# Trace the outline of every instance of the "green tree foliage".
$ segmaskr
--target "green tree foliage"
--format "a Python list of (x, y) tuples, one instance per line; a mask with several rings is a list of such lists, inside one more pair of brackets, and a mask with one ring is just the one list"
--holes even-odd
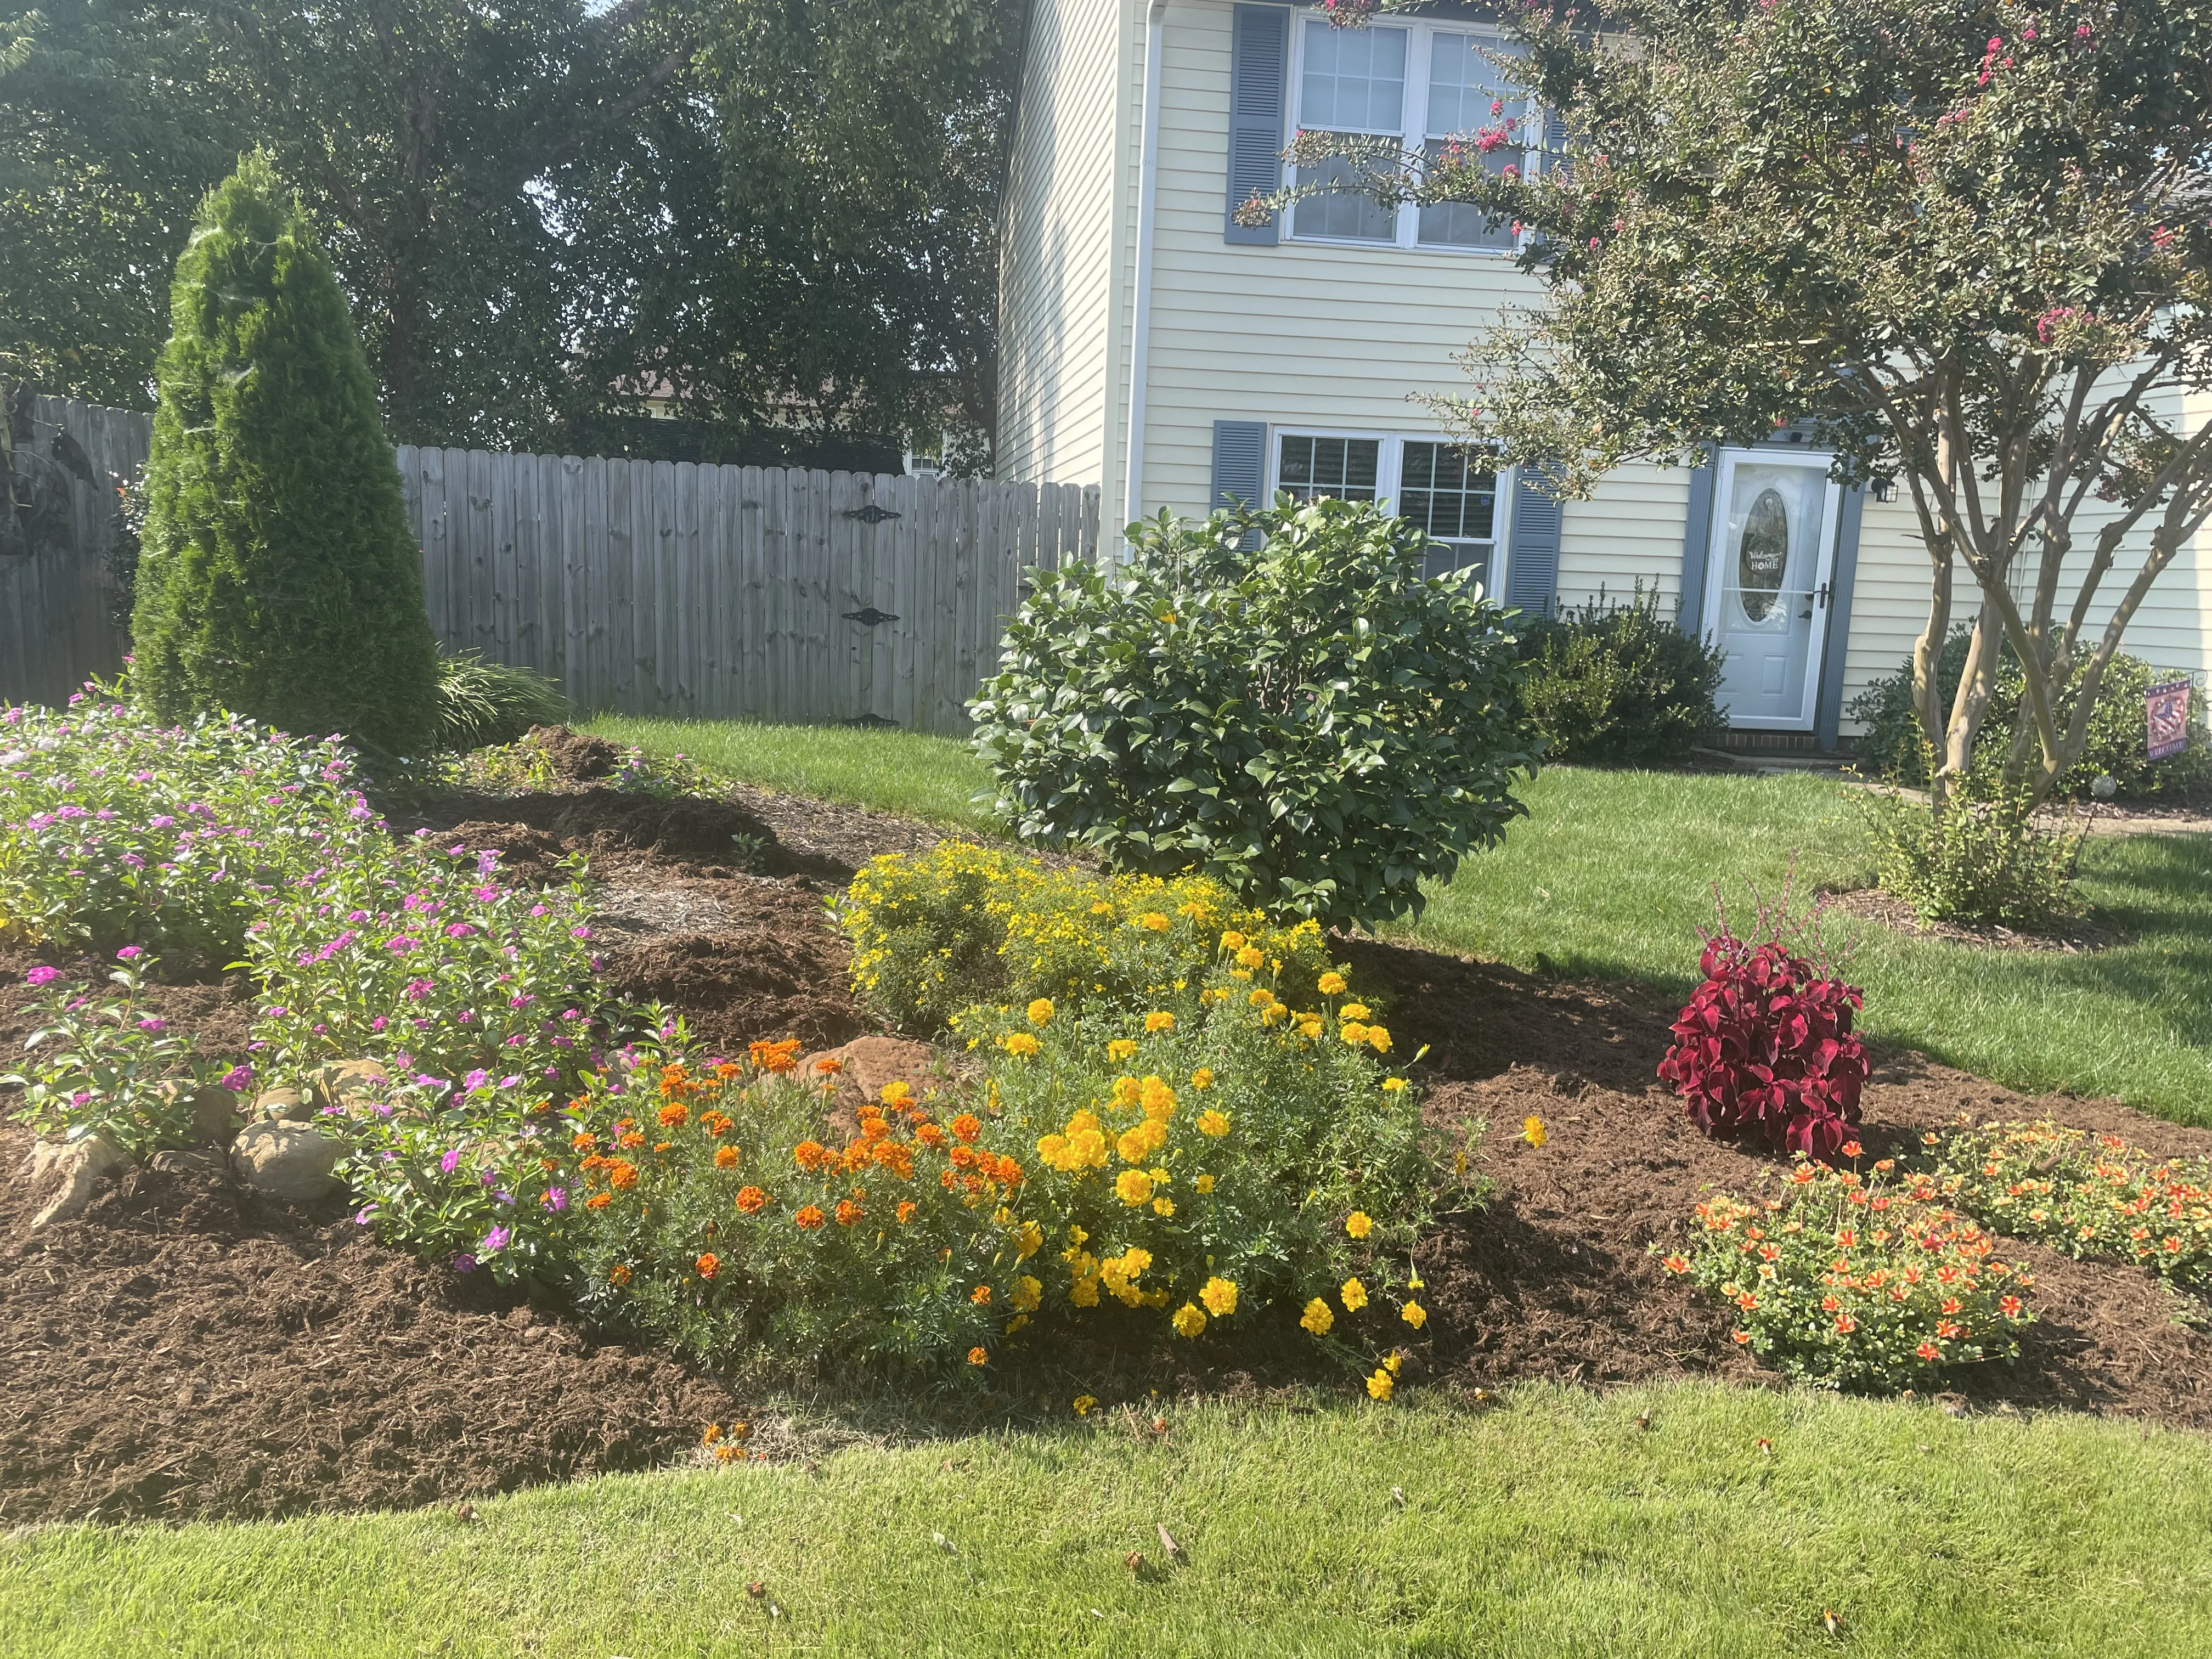
[(267, 156), (255, 154), (210, 195), (177, 272), (173, 300), (173, 333), (161, 359), (133, 635), (135, 688), (157, 714), (175, 720), (222, 707), (295, 732), (338, 732), (392, 754), (420, 753), (433, 736), (437, 714), (437, 653), (424, 612), (421, 556), (406, 523), (395, 458), (381, 428), (374, 386), (343, 295), (301, 208), (283, 192)]
[[(1968, 767), (1996, 685), (2001, 640), (2021, 662), (2024, 688), (2006, 755), (2008, 777), (2038, 800), (2081, 757), (2100, 681), (2149, 587), (2212, 515), (2212, 423), (2188, 428), (2186, 401), (2212, 386), (2212, 228), (2205, 172), (2212, 140), (2212, 3), (2192, 0), (2033, 5), (2002, 0), (1543, 0), (1516, 22), (1528, 52), (1507, 70), (1561, 117), (1565, 138), (1533, 177), (1492, 163), (1528, 137), (1516, 106), (1437, 159), (1365, 153), (1371, 185), (1387, 198), (1471, 202), (1529, 231), (1521, 263), (1544, 280), (1548, 306), (1480, 343), (1462, 423), (1514, 459), (1549, 461), (1577, 490), (1627, 459), (1682, 460), (1803, 418), (1848, 479), (1902, 478), (1930, 557), (1930, 609), (1915, 659), (1918, 711), (1942, 796)], [(1966, 671), (1947, 705), (1933, 672), (1962, 580), (1980, 599)], [(2081, 688), (2063, 716), (2058, 687)], [(2143, 532), (2148, 556), (2121, 550)]]
[(995, 354), (995, 214), (1019, 0), (629, 0), (597, 10), (580, 0), (0, 0), (0, 371), (104, 402), (143, 406), (163, 337), (157, 301), (201, 198), (247, 149), (266, 148), (312, 211), (356, 316), (397, 441), (612, 448), (656, 382), (730, 446), (767, 430), (986, 430)]
[(1008, 628), (1001, 670), (971, 707), (979, 750), (994, 768), (1001, 811), (1033, 844), (1092, 848), (1111, 868), (1164, 876), (1194, 869), (1271, 914), (1367, 927), (1423, 908), (1422, 879), (1449, 878), (1464, 854), (1496, 844), (1522, 807), (1509, 790), (1534, 758), (1515, 704), (1514, 641), (1496, 605), (1454, 578), (1423, 579), (1426, 533), (1369, 505), (1325, 500), (1298, 507), (1285, 499), (1259, 514), (1217, 513), (1202, 526), (1159, 521), (1136, 526), (1132, 562), (1108, 572), (1080, 564), (1040, 582)]

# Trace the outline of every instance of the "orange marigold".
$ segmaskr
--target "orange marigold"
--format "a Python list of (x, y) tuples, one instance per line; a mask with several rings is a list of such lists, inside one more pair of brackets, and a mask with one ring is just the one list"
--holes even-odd
[(976, 1285), (971, 1293), (970, 1301), (976, 1305), (988, 1304), (992, 1297), (992, 1290), (990, 1285), (985, 1284)]
[(641, 1132), (633, 1129), (622, 1134), (617, 1144), (624, 1149), (633, 1149), (645, 1143), (646, 1137)]
[(803, 1230), (818, 1229), (825, 1224), (826, 1218), (823, 1212), (818, 1206), (810, 1204), (799, 1210), (793, 1218), (795, 1225)]
[(592, 1153), (596, 1150), (598, 1144), (597, 1137), (589, 1132), (579, 1132), (572, 1139), (572, 1148), (579, 1152)]
[(979, 1366), (986, 1364), (988, 1359), (988, 1351), (983, 1347), (980, 1346), (970, 1348), (967, 1357), (969, 1364)]
[(718, 1169), (726, 1170), (736, 1167), (739, 1160), (739, 1154), (735, 1147), (724, 1146), (717, 1148), (714, 1156), (714, 1163)]
[(637, 1167), (625, 1160), (617, 1160), (612, 1164), (609, 1172), (609, 1179), (611, 1186), (619, 1190), (627, 1190), (635, 1187), (638, 1178)]
[(793, 1149), (793, 1158), (800, 1168), (811, 1171), (822, 1168), (831, 1160), (832, 1156), (822, 1144), (811, 1139), (799, 1143)]
[(754, 1064), (762, 1070), (772, 1073), (787, 1073), (795, 1068), (797, 1056), (802, 1045), (796, 1038), (775, 1042), (754, 1041), (749, 1047), (749, 1055)]
[(836, 1211), (836, 1219), (841, 1226), (851, 1226), (859, 1219), (862, 1213), (861, 1206), (851, 1199), (839, 1200)]
[(996, 1162), (994, 1173), (999, 1183), (1010, 1187), (1018, 1186), (1024, 1179), (1024, 1172), (1018, 1162), (1009, 1157), (1000, 1156)]
[(766, 1206), (769, 1197), (765, 1190), (756, 1185), (747, 1185), (740, 1189), (735, 1199), (736, 1207), (744, 1213), (756, 1213)]
[(702, 1115), (700, 1121), (702, 1127), (709, 1134), (719, 1137), (726, 1133), (732, 1126), (733, 1121), (726, 1115), (719, 1111), (709, 1111)]
[(618, 1286), (625, 1285), (629, 1282), (632, 1276), (632, 1271), (626, 1264), (617, 1264), (610, 1272), (610, 1281)]
[(933, 1148), (942, 1147), (946, 1139), (944, 1130), (934, 1122), (924, 1121), (918, 1126), (915, 1132), (916, 1138)]
[(680, 1102), (672, 1102), (662, 1106), (658, 1114), (658, 1121), (664, 1127), (674, 1127), (687, 1122), (689, 1116), (689, 1108)]
[(711, 1279), (719, 1270), (719, 1259), (712, 1251), (701, 1254), (695, 1264), (696, 1272), (702, 1279)]
[(612, 1202), (612, 1194), (601, 1192), (593, 1194), (586, 1200), (586, 1209), (596, 1211), (605, 1207)]
[(902, 1224), (910, 1222), (918, 1207), (913, 1201), (901, 1201), (896, 1209), (896, 1220)]
[(952, 1133), (962, 1142), (973, 1142), (980, 1135), (982, 1127), (979, 1119), (973, 1114), (963, 1112), (954, 1118), (950, 1127)]

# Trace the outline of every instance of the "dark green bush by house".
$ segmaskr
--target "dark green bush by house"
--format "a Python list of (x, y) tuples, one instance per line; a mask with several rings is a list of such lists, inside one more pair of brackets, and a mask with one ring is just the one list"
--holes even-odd
[(1555, 617), (1522, 623), (1520, 707), (1544, 742), (1547, 759), (1580, 763), (1651, 764), (1680, 761), (1696, 746), (1714, 741), (1726, 727), (1715, 700), (1723, 664), (1721, 651), (1680, 630), (1672, 617), (1661, 614), (1656, 591), (1647, 595), (1639, 585), (1628, 604), (1600, 599)]
[[(2201, 713), (2193, 717), (2189, 749), (2155, 763), (2148, 760), (2144, 694), (2150, 685), (2174, 677), (2136, 657), (2119, 653), (2106, 665), (2081, 758), (2057, 784), (2056, 794), (2087, 798), (2099, 775), (2113, 778), (2118, 799), (2181, 800), (2212, 796), (2212, 744)], [(1917, 787), (1928, 782), (1927, 765), (1914, 707), (1911, 665), (1909, 659), (1896, 674), (1874, 683), (1849, 706), (1848, 714), (1865, 727), (1854, 746), (1862, 770), (1883, 780)], [(2001, 767), (2009, 745), (2023, 691), (2024, 678), (2008, 647), (2001, 655), (1997, 684), (1978, 738), (1974, 758), (1977, 769)], [(1937, 672), (1942, 705), (1947, 710), (1964, 672), (1972, 634), (1964, 628), (1953, 631), (1938, 657)], [(2061, 703), (2062, 719), (2071, 717), (2070, 687)]]
[(161, 717), (177, 719), (222, 707), (297, 733), (339, 733), (392, 755), (420, 752), (434, 739), (439, 707), (436, 647), (425, 616), (420, 553), (405, 520), (395, 457), (383, 433), (375, 389), (344, 299), (301, 209), (283, 190), (265, 155), (254, 155), (210, 194), (178, 268), (173, 295), (173, 334), (159, 363), (159, 398), (147, 471), (147, 508), (132, 624), (136, 691)]
[(1166, 875), (1192, 868), (1217, 878), (1243, 902), (1279, 915), (1369, 926), (1421, 908), (1420, 881), (1449, 877), (1462, 854), (1494, 844), (1522, 807), (1510, 787), (1534, 760), (1515, 704), (1515, 641), (1497, 607), (1452, 578), (1423, 579), (1425, 534), (1368, 506), (1326, 500), (1300, 507), (1284, 501), (1268, 510), (1139, 527), (1130, 562), (1105, 571), (1083, 565), (1041, 579), (1006, 633), (1001, 670), (971, 706), (979, 750), (994, 769), (1002, 810), (1030, 843), (1093, 848), (1115, 870)]

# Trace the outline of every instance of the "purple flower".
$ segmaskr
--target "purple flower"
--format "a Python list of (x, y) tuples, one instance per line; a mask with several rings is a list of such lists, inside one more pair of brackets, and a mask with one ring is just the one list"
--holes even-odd
[(568, 1206), (568, 1195), (564, 1188), (555, 1187), (548, 1189), (541, 1197), (540, 1201), (543, 1207), (557, 1213), (564, 1212)]
[(440, 1167), (443, 1174), (453, 1175), (458, 1165), (460, 1156), (459, 1149), (456, 1147), (447, 1151), (440, 1160)]
[(489, 1073), (483, 1069), (479, 1068), (470, 1071), (464, 1079), (464, 1086), (471, 1091), (485, 1086), (489, 1081)]
[(583, 940), (588, 940), (593, 936), (591, 929), (586, 926), (579, 926), (570, 930), (572, 937)]
[(355, 1219), (357, 1225), (369, 1225), (377, 1208), (374, 1204), (364, 1206), (357, 1212)]
[(433, 981), (427, 979), (416, 978), (410, 981), (403, 994), (408, 1000), (419, 1001), (424, 1000), (434, 988)]
[(518, 1074), (511, 1074), (501, 1079), (500, 1086), (504, 1089), (510, 1089), (519, 1086), (522, 1080)]
[(157, 1033), (166, 1030), (167, 1023), (165, 1019), (153, 1016), (140, 1017), (137, 1023), (138, 1029), (145, 1031)]
[(465, 1274), (473, 1272), (478, 1265), (477, 1259), (473, 1254), (465, 1252), (456, 1256), (452, 1264), (453, 1272), (459, 1274)]
[(489, 875), (492, 873), (501, 854), (497, 849), (489, 849), (479, 852), (477, 858), (477, 867), (479, 874)]
[(38, 965), (28, 970), (25, 976), (27, 984), (32, 987), (42, 987), (63, 977), (61, 970), (52, 966)]
[(241, 1091), (250, 1086), (254, 1075), (253, 1069), (250, 1065), (241, 1064), (232, 1068), (219, 1079), (219, 1085), (234, 1092)]
[(479, 1248), (483, 1254), (493, 1254), (504, 1248), (507, 1243), (511, 1236), (508, 1230), (503, 1227), (495, 1226), (487, 1233)]
[(497, 1175), (496, 1170), (487, 1168), (479, 1172), (479, 1185), (488, 1188), (496, 1187)]
[(143, 948), (134, 945), (127, 945), (119, 949), (116, 953), (118, 959), (127, 962), (135, 960), (144, 954)]

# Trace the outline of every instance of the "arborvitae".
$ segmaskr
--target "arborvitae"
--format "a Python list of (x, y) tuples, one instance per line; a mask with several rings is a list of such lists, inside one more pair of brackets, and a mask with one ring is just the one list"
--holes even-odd
[(266, 155), (255, 154), (210, 194), (179, 266), (173, 292), (173, 334), (159, 363), (159, 398), (147, 471), (147, 511), (133, 623), (133, 683), (141, 698), (166, 718), (222, 707), (296, 733), (340, 732), (392, 755), (422, 753), (434, 733), (438, 652), (425, 615), (420, 550), (407, 525), (394, 453), (383, 432), (374, 380), (333, 271), (298, 203), (282, 190)]

